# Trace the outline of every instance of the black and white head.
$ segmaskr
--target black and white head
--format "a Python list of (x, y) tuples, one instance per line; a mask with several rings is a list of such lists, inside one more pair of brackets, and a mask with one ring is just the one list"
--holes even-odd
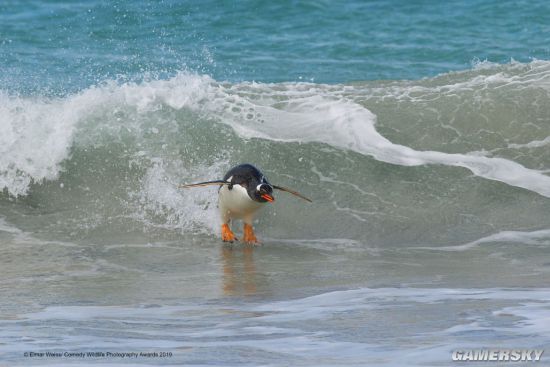
[(275, 200), (273, 194), (273, 186), (265, 178), (258, 184), (253, 192), (248, 191), (250, 197), (254, 200), (260, 202), (272, 202)]
[(229, 189), (232, 189), (232, 185), (239, 185), (247, 190), (248, 195), (252, 200), (263, 203), (274, 201), (273, 190), (274, 189), (262, 172), (252, 165), (250, 164), (241, 164), (229, 170), (225, 175), (223, 179), (224, 181), (229, 182)]

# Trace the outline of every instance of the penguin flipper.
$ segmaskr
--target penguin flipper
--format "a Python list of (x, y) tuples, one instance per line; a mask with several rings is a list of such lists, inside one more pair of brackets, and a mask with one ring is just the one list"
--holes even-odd
[(177, 186), (180, 188), (185, 188), (202, 187), (209, 186), (230, 185), (231, 183), (226, 181), (220, 180), (215, 180), (213, 181), (209, 181), (191, 184), (185, 184)]
[(273, 184), (273, 188), (278, 190), (287, 192), (296, 196), (300, 198), (309, 202), (311, 202), (313, 201), (304, 196), (298, 192), (288, 188), (280, 186), (274, 185)]

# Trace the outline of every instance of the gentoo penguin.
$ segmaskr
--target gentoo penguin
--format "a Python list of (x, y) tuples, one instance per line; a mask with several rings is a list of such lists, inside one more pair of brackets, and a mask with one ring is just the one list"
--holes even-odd
[(216, 180), (192, 184), (180, 185), (181, 188), (199, 187), (215, 185), (220, 186), (219, 191), (219, 207), (222, 224), (221, 230), (223, 242), (232, 242), (237, 240), (229, 225), (232, 219), (242, 219), (244, 223), (243, 238), (243, 242), (254, 244), (258, 243), (252, 227), (253, 220), (258, 211), (266, 203), (274, 201), (273, 190), (275, 189), (288, 192), (310, 202), (312, 201), (294, 190), (280, 186), (272, 185), (261, 171), (251, 164), (241, 164), (230, 169), (225, 175), (222, 180)]

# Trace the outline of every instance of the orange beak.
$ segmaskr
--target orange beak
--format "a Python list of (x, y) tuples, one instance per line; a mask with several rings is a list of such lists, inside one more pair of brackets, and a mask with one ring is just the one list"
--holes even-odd
[(261, 195), (262, 198), (269, 202), (273, 202), (275, 200), (274, 197), (268, 194), (265, 194)]

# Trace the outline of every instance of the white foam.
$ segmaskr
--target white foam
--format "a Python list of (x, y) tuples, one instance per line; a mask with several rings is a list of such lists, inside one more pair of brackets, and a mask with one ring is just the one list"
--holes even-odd
[[(508, 307), (492, 312), (496, 316), (504, 315), (509, 316), (515, 316), (522, 319), (517, 321), (515, 327), (520, 328), (522, 333), (536, 335), (543, 335), (550, 336), (550, 305), (545, 302), (527, 302), (517, 306)], [(510, 328), (509, 331), (516, 332), (519, 330)]]
[(272, 319), (281, 316), (285, 318), (294, 317), (301, 318), (306, 314), (308, 318), (314, 319), (324, 315), (331, 310), (339, 309), (343, 311), (352, 309), (357, 310), (368, 308), (388, 307), (392, 304), (397, 304), (404, 301), (431, 304), (454, 300), (483, 300), (487, 299), (498, 300), (524, 300), (535, 299), (546, 302), (550, 302), (550, 288), (524, 289), (501, 289), (497, 288), (477, 289), (443, 288), (359, 288), (354, 290), (335, 291), (309, 297), (293, 300), (276, 302), (268, 305), (255, 307), (253, 311), (271, 312), (275, 313), (264, 317)]
[(68, 156), (76, 123), (79, 113), (79, 106), (71, 100), (67, 101), (56, 99), (27, 99), (10, 96), (0, 92), (0, 190), (7, 189), (10, 194), (16, 196), (26, 194), (31, 181), (39, 182), (45, 179), (51, 180), (56, 178), (59, 172), (61, 162)]
[[(120, 85), (115, 82), (108, 82), (98, 87), (91, 87), (79, 93), (62, 98), (12, 96), (0, 91), (0, 191), (6, 189), (12, 196), (27, 195), (31, 183), (39, 183), (45, 180), (56, 180), (60, 172), (62, 162), (68, 158), (76, 133), (82, 126), (83, 121), (88, 120), (98, 112), (109, 111), (113, 112), (120, 108), (130, 107), (141, 113), (153, 111), (163, 104), (179, 109), (184, 107), (196, 110), (201, 108), (201, 102), (209, 93), (210, 78), (193, 75), (182, 74), (167, 81), (162, 80), (147, 82), (141, 84), (131, 83)], [(91, 126), (89, 130), (98, 133), (94, 134), (83, 134), (80, 144), (93, 144), (96, 142), (86, 140), (95, 138), (95, 134), (108, 134), (135, 122), (126, 120), (122, 121), (108, 120), (101, 126)]]
[(509, 148), (519, 149), (524, 148), (537, 148), (545, 146), (550, 144), (550, 136), (547, 136), (545, 139), (541, 140), (535, 140), (528, 143), (522, 144), (509, 144), (508, 147)]
[(483, 244), (501, 242), (517, 243), (533, 245), (539, 245), (545, 243), (540, 241), (545, 239), (547, 243), (550, 239), (550, 229), (542, 229), (544, 230), (530, 231), (504, 231), (493, 234), (468, 243), (458, 245), (437, 247), (437, 246), (430, 247), (426, 246), (412, 248), (415, 249), (432, 250), (441, 251), (464, 251), (478, 246)]
[(372, 255), (378, 256), (381, 250), (375, 247), (371, 247), (362, 242), (351, 239), (341, 238), (329, 238), (307, 239), (285, 239), (267, 238), (265, 239), (271, 243), (279, 243), (288, 244), (293, 246), (297, 245), (309, 248), (334, 252), (367, 252)]
[[(197, 230), (207, 233), (218, 233), (221, 224), (218, 213), (217, 204), (217, 186), (200, 189), (178, 189), (179, 184), (211, 180), (222, 176), (228, 165), (226, 161), (221, 159), (212, 166), (195, 165), (192, 169), (187, 169), (176, 163), (167, 163), (160, 159), (155, 159), (152, 166), (147, 171), (139, 192), (132, 194), (137, 197), (140, 206), (135, 214), (143, 222), (153, 227), (176, 229), (184, 231)], [(162, 222), (155, 222), (150, 218), (155, 215), (161, 215)]]

